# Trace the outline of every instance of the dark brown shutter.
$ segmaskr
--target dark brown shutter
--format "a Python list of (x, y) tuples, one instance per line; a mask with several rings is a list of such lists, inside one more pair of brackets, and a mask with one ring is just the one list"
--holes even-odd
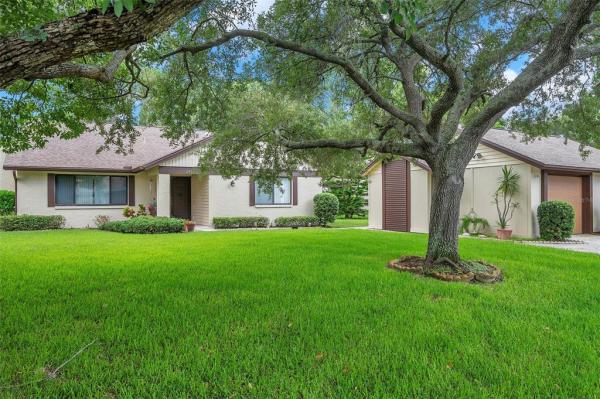
[(298, 178), (297, 176), (293, 176), (292, 179), (292, 205), (298, 205)]
[(592, 175), (582, 176), (582, 189), (583, 221), (582, 232), (585, 234), (591, 234), (593, 231), (593, 182)]
[(48, 174), (47, 177), (47, 199), (48, 207), (55, 207), (55, 175), (53, 174)]
[(255, 187), (254, 180), (252, 176), (250, 176), (249, 179), (249, 206), (255, 206)]
[(135, 206), (135, 176), (128, 176), (128, 205), (131, 206)]
[(410, 163), (404, 159), (387, 162), (383, 166), (383, 229), (397, 231), (410, 231)]

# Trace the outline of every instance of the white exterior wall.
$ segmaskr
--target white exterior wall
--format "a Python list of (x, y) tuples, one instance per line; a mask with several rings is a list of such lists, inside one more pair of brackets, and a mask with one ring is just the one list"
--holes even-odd
[(594, 173), (592, 182), (593, 188), (592, 198), (593, 202), (593, 232), (600, 232), (600, 173)]
[(417, 166), (411, 165), (411, 185), (410, 192), (411, 196), (410, 200), (411, 224), (411, 232), (428, 233), (429, 222), (430, 206), (431, 195), (430, 191), (431, 183), (430, 173), (426, 170)]
[(5, 190), (14, 191), (15, 189), (13, 174), (13, 170), (4, 170), (3, 167), (6, 155), (6, 154), (0, 151), (0, 190)]
[(171, 203), (170, 186), (170, 175), (166, 174), (157, 174), (157, 216), (166, 217), (171, 217), (170, 201)]
[[(510, 224), (514, 235), (525, 237), (535, 237), (538, 233), (536, 216), (537, 208), (541, 200), (541, 188), (540, 171), (536, 168), (484, 145), (479, 145), (476, 153), (481, 155), (475, 157), (469, 164), (465, 172), (463, 194), (460, 205), (460, 216), (466, 215), (473, 209), (479, 216), (488, 219), (490, 227), (486, 233), (494, 234), (496, 229), (497, 211), (493, 201), (493, 195), (497, 187), (497, 182), (501, 174), (501, 170), (504, 165), (512, 166), (521, 177), (520, 182), (520, 192), (515, 199), (520, 205), (516, 211)], [(429, 224), (429, 213), (431, 197), (431, 174), (418, 166), (411, 165), (411, 232), (427, 232)], [(381, 165), (376, 165), (368, 172), (369, 194), (369, 227), (378, 229), (382, 228), (382, 199), (383, 191)], [(594, 219), (598, 230), (600, 228), (600, 200), (598, 200)], [(594, 196), (600, 199), (600, 173), (595, 177), (598, 183), (594, 185)]]
[(276, 218), (282, 216), (294, 216), (313, 215), (313, 196), (323, 191), (320, 183), (320, 177), (298, 177), (298, 205), (261, 205), (249, 206), (249, 195), (250, 185), (248, 176), (241, 176), (231, 187), (231, 179), (225, 179), (221, 176), (217, 175), (210, 175), (208, 178), (209, 200), (209, 218), (211, 225), (213, 217), (240, 216), (264, 216), (270, 218), (272, 222)]
[[(494, 234), (497, 227), (496, 224), (498, 217), (497, 211), (493, 200), (493, 196), (496, 190), (501, 173), (502, 166), (488, 166), (468, 169), (465, 174), (465, 186), (461, 200), (461, 217), (467, 214), (472, 210), (479, 216), (487, 219), (490, 225), (486, 233), (490, 234)], [(514, 171), (520, 175), (520, 193), (514, 197), (513, 201), (519, 203), (519, 207), (515, 211), (512, 219), (509, 223), (509, 227), (513, 229), (513, 235), (517, 236), (528, 237), (532, 237), (532, 231), (531, 200), (530, 196), (531, 186), (531, 167), (526, 164), (513, 164), (512, 167)]]
[[(48, 199), (47, 174), (53, 172), (23, 171), (17, 172), (18, 181), (17, 209), (19, 214), (44, 215), (63, 215), (66, 219), (66, 227), (72, 228), (95, 227), (94, 222), (95, 217), (99, 215), (104, 215), (108, 216), (113, 220), (123, 220), (122, 211), (128, 205), (110, 206), (62, 206), (48, 207)], [(136, 175), (136, 200), (137, 200), (138, 186), (148, 185), (148, 176)], [(135, 201), (141, 203), (145, 201)]]
[(368, 224), (369, 228), (378, 229), (382, 229), (383, 186), (381, 164), (371, 171), (371, 173), (367, 176), (368, 180)]
[(197, 224), (207, 226), (210, 224), (209, 213), (209, 176), (205, 175), (191, 175), (191, 219)]

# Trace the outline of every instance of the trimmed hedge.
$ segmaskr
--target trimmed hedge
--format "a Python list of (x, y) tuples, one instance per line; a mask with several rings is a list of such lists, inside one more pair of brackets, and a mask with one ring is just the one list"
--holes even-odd
[(280, 217), (276, 218), (274, 222), (277, 227), (310, 227), (319, 226), (319, 218), (315, 216), (293, 216), (291, 217)]
[(182, 232), (184, 227), (184, 220), (182, 219), (163, 217), (139, 216), (127, 220), (115, 221), (110, 221), (103, 224), (100, 229), (108, 231), (137, 234), (177, 233)]
[(213, 217), (213, 224), (216, 229), (239, 228), (264, 228), (269, 226), (269, 218), (261, 216), (255, 217)]
[(64, 216), (60, 215), (43, 216), (39, 215), (9, 215), (7, 216), (0, 216), (0, 230), (9, 231), (21, 231), (42, 230), (59, 229), (64, 227), (65, 221)]
[(15, 192), (6, 190), (0, 190), (0, 215), (10, 215), (14, 213), (15, 207)]
[(335, 220), (339, 210), (339, 201), (337, 197), (333, 194), (329, 193), (320, 193), (315, 195), (313, 199), (314, 205), (314, 213), (318, 218), (321, 225), (325, 226), (329, 223), (333, 223)]
[(569, 203), (562, 201), (545, 201), (538, 206), (537, 213), (540, 230), (540, 234), (541, 238), (548, 241), (557, 240), (564, 240), (572, 236), (575, 224), (575, 212), (573, 208)]

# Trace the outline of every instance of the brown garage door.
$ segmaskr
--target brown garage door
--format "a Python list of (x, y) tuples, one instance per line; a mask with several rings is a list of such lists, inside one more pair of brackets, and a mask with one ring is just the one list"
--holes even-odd
[(571, 176), (549, 175), (548, 178), (548, 200), (559, 200), (567, 202), (571, 204), (575, 211), (575, 223), (574, 234), (581, 234), (583, 231), (583, 181), (581, 176)]
[(383, 166), (383, 229), (397, 231), (410, 231), (410, 163), (406, 160), (402, 159), (386, 162)]

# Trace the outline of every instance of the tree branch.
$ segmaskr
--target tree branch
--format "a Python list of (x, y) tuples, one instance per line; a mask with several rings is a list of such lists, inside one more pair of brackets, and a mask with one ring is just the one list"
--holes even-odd
[(6, 87), (17, 79), (30, 79), (36, 76), (43, 76), (48, 69), (63, 64), (61, 73), (67, 73), (71, 76), (85, 76), (91, 74), (88, 69), (82, 68), (78, 71), (70, 65), (64, 66), (66, 62), (91, 54), (121, 50), (145, 41), (168, 28), (176, 21), (202, 3), (204, 0), (162, 0), (151, 6), (137, 7), (131, 12), (127, 12), (117, 18), (111, 11), (103, 15), (97, 10), (90, 10), (62, 20), (49, 23), (42, 27), (45, 39), (29, 41), (17, 36), (0, 38), (0, 88)]
[(194, 54), (203, 51), (222, 45), (237, 37), (243, 37), (255, 39), (275, 47), (296, 52), (324, 62), (336, 65), (342, 68), (346, 73), (361, 89), (368, 98), (379, 107), (395, 117), (414, 127), (418, 131), (425, 131), (425, 126), (422, 120), (414, 115), (398, 108), (378, 93), (375, 89), (353, 65), (346, 59), (333, 54), (325, 53), (313, 48), (303, 46), (302, 44), (295, 42), (276, 38), (264, 32), (244, 29), (237, 29), (226, 33), (216, 39), (201, 44), (190, 46), (184, 46), (164, 55), (161, 59), (165, 59), (176, 54), (187, 52)]
[(589, 58), (600, 55), (600, 44), (593, 44), (595, 45), (583, 46), (575, 49), (573, 58), (576, 60), (581, 60)]
[(567, 10), (561, 19), (556, 23), (551, 32), (547, 43), (543, 51), (507, 86), (494, 96), (465, 129), (455, 144), (473, 151), (479, 140), (492, 125), (511, 107), (517, 105), (527, 97), (530, 93), (568, 65), (574, 58), (575, 53), (574, 49), (579, 33), (590, 22), (590, 17), (600, 1), (596, 0), (572, 0)]
[(101, 66), (85, 64), (65, 63), (49, 67), (39, 72), (32, 74), (26, 78), (27, 80), (65, 78), (70, 77), (82, 77), (106, 83), (112, 80), (120, 64), (135, 50), (136, 46), (134, 45), (125, 50), (119, 50), (115, 52), (112, 59), (108, 62), (106, 66)]
[(380, 153), (402, 155), (417, 158), (424, 156), (418, 147), (411, 143), (399, 143), (395, 141), (368, 139), (350, 139), (346, 140), (328, 139), (321, 139), (298, 142), (280, 138), (281, 144), (290, 150), (312, 149), (323, 148), (349, 149), (368, 148)]
[(406, 35), (405, 29), (397, 24), (392, 20), (390, 23), (390, 28), (397, 36), (401, 38), (419, 55), (445, 74), (449, 79), (449, 83), (447, 88), (443, 95), (433, 106), (431, 112), (430, 120), (426, 127), (431, 136), (435, 137), (439, 136), (439, 129), (443, 117), (452, 106), (456, 98), (463, 87), (463, 72), (461, 68), (448, 54), (444, 54), (427, 43), (417, 34)]

